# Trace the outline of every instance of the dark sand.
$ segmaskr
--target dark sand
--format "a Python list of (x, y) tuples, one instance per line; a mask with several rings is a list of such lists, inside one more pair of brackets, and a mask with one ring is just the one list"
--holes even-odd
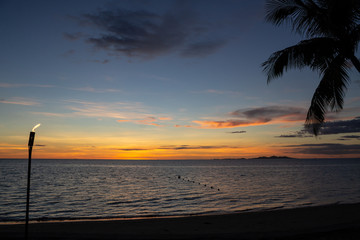
[[(353, 239), (360, 240), (360, 204), (346, 204), (342, 205), (332, 205), (316, 207), (309, 207), (285, 210), (280, 210), (257, 212), (247, 212), (234, 214), (165, 218), (159, 218), (128, 220), (122, 220), (54, 222), (46, 222), (30, 223), (29, 228), (29, 239), (297, 239)], [(24, 239), (24, 224), (2, 224), (0, 226), (0, 239)]]

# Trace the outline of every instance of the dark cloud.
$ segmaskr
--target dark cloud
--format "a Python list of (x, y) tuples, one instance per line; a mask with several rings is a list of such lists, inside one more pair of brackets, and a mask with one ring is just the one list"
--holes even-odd
[(149, 149), (135, 148), (121, 148), (116, 150), (127, 151), (142, 151), (149, 150)]
[(321, 136), (322, 135), (336, 134), (351, 133), (355, 133), (360, 132), (360, 117), (357, 117), (351, 120), (337, 121), (326, 122), (321, 128), (320, 131)]
[(181, 145), (179, 146), (165, 146), (157, 148), (160, 149), (177, 150), (186, 150), (203, 149), (212, 149), (223, 148), (227, 146), (195, 146), (185, 145)]
[(279, 136), (275, 136), (281, 138), (301, 138), (308, 137), (312, 137), (314, 136), (309, 134), (303, 133), (300, 131), (299, 132), (292, 134), (283, 134)]
[[(346, 133), (356, 133), (360, 132), (360, 117), (356, 117), (355, 119), (349, 120), (332, 121), (326, 122), (324, 123), (319, 132), (319, 135), (343, 134)], [(312, 130), (312, 128), (306, 128), (304, 127), (303, 129), (293, 134), (291, 134), (281, 135), (277, 137), (308, 137), (313, 135)], [(349, 139), (349, 137), (341, 137), (345, 139), (339, 139), (342, 140)], [(357, 136), (352, 136), (350, 137), (354, 138)]]
[(192, 146), (193, 145), (171, 145), (167, 146), (161, 146), (157, 148), (121, 148), (117, 150), (126, 151), (135, 151), (154, 150), (187, 150), (206, 149), (215, 149), (232, 148), (238, 148), (236, 147), (223, 145), (219, 146), (207, 146), (199, 145), (201, 146), (196, 145)]
[(232, 131), (234, 132), (230, 132), (228, 133), (237, 134), (242, 133), (246, 133), (246, 131)]
[(109, 10), (100, 10), (94, 13), (69, 17), (84, 27), (91, 27), (96, 29), (97, 33), (89, 34), (79, 33), (64, 33), (65, 38), (71, 40), (83, 39), (98, 49), (109, 51), (109, 54), (146, 57), (152, 57), (172, 52), (178, 52), (181, 56), (188, 57), (203, 57), (213, 53), (227, 43), (224, 39), (215, 39), (209, 32), (215, 29), (214, 26), (210, 27), (209, 21), (201, 21), (197, 14), (192, 11), (191, 7), (184, 4), (179, 8), (176, 4), (167, 11), (161, 13), (148, 10), (133, 10), (120, 8)]
[(310, 132), (309, 131), (309, 130), (302, 129), (302, 130), (287, 134), (283, 134), (279, 136), (275, 136), (275, 137), (284, 138), (299, 138), (310, 137), (314, 137), (314, 135)]
[(342, 144), (326, 143), (322, 143), (324, 144), (310, 144), (292, 145), (284, 146), (287, 147), (294, 148), (293, 153), (311, 154), (332, 155), (356, 154), (360, 154), (360, 144), (354, 144), (350, 145)]
[(45, 147), (47, 145), (37, 144), (34, 146), (41, 147)]
[(200, 128), (216, 129), (217, 128), (229, 128), (260, 125), (266, 124), (270, 122), (277, 123), (282, 123), (298, 121), (303, 121), (306, 115), (305, 113), (305, 109), (301, 108), (281, 106), (270, 106), (266, 107), (262, 107), (249, 109), (240, 109), (228, 114), (233, 118), (242, 118), (240, 119), (234, 119), (215, 121), (208, 121), (210, 120), (202, 121), (192, 121), (195, 123), (200, 125)]
[[(325, 122), (321, 128), (320, 131), (319, 135), (344, 134), (342, 133), (355, 133), (360, 132), (360, 117), (357, 117), (351, 120), (347, 120), (333, 121)], [(298, 137), (300, 138), (313, 136), (311, 128), (306, 128), (304, 127), (303, 129), (295, 133), (291, 134), (286, 134), (278, 136), (276, 137)], [(359, 138), (356, 136), (345, 136), (339, 139), (340, 140), (344, 140), (352, 138)]]
[(244, 117), (248, 119), (256, 119), (264, 121), (262, 122), (266, 122), (270, 121), (275, 118), (284, 118), (284, 117), (289, 121), (293, 121), (304, 120), (305, 110), (306, 109), (294, 107), (280, 106), (266, 106), (268, 107), (263, 107), (255, 108), (247, 110), (237, 110), (229, 114), (233, 116)]
[(348, 140), (355, 139), (360, 140), (360, 136), (358, 135), (347, 135), (343, 136), (337, 140)]
[(94, 45), (98, 48), (112, 51), (113, 52), (122, 53), (131, 56), (145, 55), (150, 56), (164, 53), (183, 43), (186, 37), (186, 26), (178, 18), (168, 15), (161, 16), (145, 11), (136, 11), (119, 10), (115, 11), (103, 11), (93, 15), (89, 14), (83, 16), (106, 33), (99, 36), (88, 38), (88, 42)]
[[(205, 27), (200, 26), (193, 14), (186, 12), (175, 12), (159, 14), (144, 10), (132, 10), (119, 9), (110, 11), (102, 11), (92, 14), (85, 14), (79, 18), (77, 18), (78, 22), (84, 25), (96, 27), (101, 33), (87, 38), (86, 41), (97, 48), (109, 51), (113, 54), (124, 54), (128, 56), (143, 56), (150, 57), (167, 53), (171, 51), (184, 49), (182, 55), (188, 57), (200, 56), (201, 57), (211, 53), (221, 47), (225, 43), (222, 41), (204, 41), (200, 43), (193, 43), (188, 39), (207, 31)], [(70, 40), (77, 40), (85, 35), (78, 33), (75, 34), (65, 33), (63, 36)]]

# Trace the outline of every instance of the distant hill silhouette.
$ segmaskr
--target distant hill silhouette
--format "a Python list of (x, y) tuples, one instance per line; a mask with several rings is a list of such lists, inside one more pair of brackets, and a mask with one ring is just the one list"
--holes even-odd
[(285, 156), (268, 156), (270, 157), (264, 156), (260, 156), (262, 157), (252, 158), (231, 158), (215, 159), (212, 160), (239, 160), (254, 159), (296, 159), (291, 157)]

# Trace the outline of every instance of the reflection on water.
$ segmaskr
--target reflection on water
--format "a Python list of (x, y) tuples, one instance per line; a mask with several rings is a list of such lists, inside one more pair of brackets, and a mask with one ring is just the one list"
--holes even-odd
[[(54, 219), (108, 217), (127, 217), (196, 214), (277, 208), (288, 208), (311, 205), (360, 202), (360, 160), (341, 159), (321, 160), (250, 160), (144, 161), (78, 160), (33, 160), (32, 169), (30, 219)], [(0, 160), (0, 221), (23, 220), (25, 215), (27, 160)]]

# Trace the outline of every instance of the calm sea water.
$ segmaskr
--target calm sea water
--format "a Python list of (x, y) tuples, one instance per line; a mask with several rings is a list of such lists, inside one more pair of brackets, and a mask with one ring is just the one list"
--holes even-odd
[[(353, 203), (360, 202), (360, 159), (309, 159), (305, 160), (293, 159), (275, 159), (271, 160), (221, 160), (143, 161), (85, 160), (32, 160), (30, 218), (32, 220), (97, 218), (161, 216), (218, 213), (228, 213), (241, 211), (299, 207), (303, 206), (339, 203)], [(27, 160), (0, 160), (0, 221), (22, 221), (25, 217), (27, 166)]]

